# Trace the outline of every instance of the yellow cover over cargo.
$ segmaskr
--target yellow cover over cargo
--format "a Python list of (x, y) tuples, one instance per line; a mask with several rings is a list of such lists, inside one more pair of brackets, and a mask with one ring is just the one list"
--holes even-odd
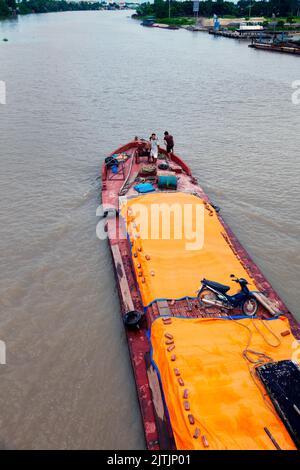
[(231, 286), (230, 294), (234, 294), (238, 289), (237, 285), (230, 279), (230, 274), (245, 278), (250, 282), (249, 288), (255, 288), (255, 284), (233, 251), (227, 238), (225, 230), (218, 218), (214, 209), (200, 198), (189, 193), (164, 193), (160, 192), (143, 195), (123, 202), (121, 213), (126, 221), (126, 226), (132, 245), (133, 262), (144, 306), (146, 306), (156, 299), (179, 299), (185, 297), (195, 297), (202, 277)]
[[(295, 339), (292, 334), (282, 337), (280, 333), (290, 329), (288, 320), (283, 318), (264, 322), (258, 319), (243, 319), (237, 320), (206, 318), (193, 319), (173, 318), (171, 324), (165, 325), (161, 316), (151, 326), (151, 340), (153, 351), (153, 359), (159, 371), (165, 398), (176, 443), (177, 449), (266, 449), (275, 450), (274, 445), (264, 430), (266, 426), (282, 449), (295, 449), (295, 445), (267, 397), (263, 398), (264, 389), (258, 387), (250, 372), (253, 367), (242, 354), (251, 335), (250, 349), (267, 354), (274, 360), (290, 359), (295, 349)], [(171, 351), (167, 350), (165, 333), (173, 336), (175, 348)], [(209, 447), (205, 447), (203, 443), (204, 435)], [(271, 334), (268, 327), (277, 335), (278, 339)], [(182, 397), (186, 389), (187, 398)], [(195, 433), (199, 433), (198, 437), (193, 437)]]

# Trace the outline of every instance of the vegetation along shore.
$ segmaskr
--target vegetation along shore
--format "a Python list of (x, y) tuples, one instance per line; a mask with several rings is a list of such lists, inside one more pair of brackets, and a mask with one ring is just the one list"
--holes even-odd
[[(264, 26), (270, 24), (273, 28), (276, 21), (275, 27), (282, 29), (297, 29), (297, 24), (300, 23), (300, 3), (296, 0), (288, 0), (252, 1), (250, 5), (248, 0), (241, 0), (236, 3), (230, 1), (216, 0), (218, 1), (206, 0), (199, 3), (199, 17), (211, 18), (215, 15), (232, 21), (236, 18), (263, 17)], [(169, 9), (169, 2), (164, 0), (155, 0), (154, 3), (147, 2), (143, 3), (137, 8), (136, 17), (142, 19), (148, 16), (154, 16), (157, 23), (163, 23), (172, 25), (183, 26), (194, 24), (197, 22), (193, 12), (193, 1), (170, 1), (170, 12)]]
[(110, 2), (109, 7), (105, 1), (101, 2), (76, 1), (56, 0), (22, 0), (21, 2), (17, 2), (14, 0), (0, 0), (0, 18), (8, 18), (11, 16), (21, 15), (33, 13), (45, 13), (52, 12), (75, 11), (100, 10), (105, 9), (119, 9), (119, 4)]

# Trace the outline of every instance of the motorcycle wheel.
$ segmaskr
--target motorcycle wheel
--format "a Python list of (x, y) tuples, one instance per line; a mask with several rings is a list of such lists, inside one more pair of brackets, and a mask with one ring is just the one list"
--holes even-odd
[(215, 293), (208, 289), (205, 289), (198, 293), (198, 299), (201, 306), (208, 307), (213, 307), (213, 305), (206, 304), (203, 300), (204, 298), (208, 300), (214, 301), (217, 300), (217, 296)]
[(245, 300), (242, 305), (242, 310), (245, 315), (250, 316), (254, 316), (256, 313), (258, 309), (258, 304), (255, 298), (249, 298)]

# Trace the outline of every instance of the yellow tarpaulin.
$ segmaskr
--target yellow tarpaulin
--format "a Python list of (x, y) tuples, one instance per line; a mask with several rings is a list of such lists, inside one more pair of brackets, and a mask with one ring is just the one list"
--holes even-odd
[(129, 200), (122, 205), (121, 213), (125, 220), (127, 229), (132, 245), (133, 261), (144, 305), (149, 305), (153, 300), (162, 298), (179, 299), (187, 296), (195, 297), (202, 277), (231, 286), (230, 294), (235, 293), (239, 287), (230, 278), (230, 274), (246, 278), (250, 283), (250, 288), (255, 288), (254, 282), (250, 277), (233, 251), (226, 237), (226, 233), (213, 208), (194, 195), (186, 193), (177, 192), (175, 193), (152, 193), (137, 197)]
[[(265, 426), (282, 449), (295, 449), (292, 439), (267, 398), (266, 402), (249, 371), (249, 363), (241, 356), (249, 338), (249, 328), (252, 334), (250, 349), (269, 355), (274, 360), (290, 359), (295, 349), (295, 339), (292, 334), (282, 337), (280, 333), (290, 329), (288, 321), (282, 318), (265, 322), (257, 319), (242, 319), (235, 321), (224, 319), (188, 319), (172, 318), (172, 323), (165, 326), (161, 317), (152, 323), (151, 340), (153, 351), (153, 359), (159, 371), (165, 398), (176, 443), (177, 449), (204, 449), (202, 436), (205, 435), (208, 445), (207, 449), (276, 449), (264, 430)], [(261, 331), (267, 341), (274, 345), (278, 344), (275, 338), (266, 327), (265, 323), (280, 339), (281, 343), (279, 347), (271, 347), (258, 332), (255, 326)], [(175, 347), (172, 351), (168, 351), (166, 333), (172, 336)], [(195, 439), (194, 435), (197, 427), (200, 435)], [(194, 424), (190, 424), (189, 415), (193, 416)], [(187, 399), (183, 398), (184, 390), (187, 390)], [(178, 379), (182, 379), (183, 385), (179, 383)]]

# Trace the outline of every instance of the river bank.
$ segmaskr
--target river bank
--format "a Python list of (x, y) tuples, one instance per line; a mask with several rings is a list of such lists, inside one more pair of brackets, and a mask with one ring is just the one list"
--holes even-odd
[[(182, 17), (166, 18), (161, 18), (153, 16), (141, 16), (133, 13), (132, 18), (143, 22), (143, 26), (151, 26), (151, 22), (157, 25), (162, 25), (162, 27), (173, 26), (178, 29), (180, 28), (189, 29), (193, 31), (203, 31), (210, 32), (214, 27), (214, 19), (211, 17), (200, 17), (198, 18), (186, 16)], [(274, 19), (265, 17), (254, 17), (250, 19), (253, 24), (258, 24), (263, 26), (265, 32), (275, 32), (282, 31), (291, 34), (300, 32), (300, 17), (294, 17), (293, 20), (294, 24), (286, 22), (283, 18), (277, 18), (274, 23)], [(218, 18), (219, 26), (219, 30), (222, 32), (235, 33), (239, 28), (241, 23), (248, 21), (246, 17), (221, 18)]]

